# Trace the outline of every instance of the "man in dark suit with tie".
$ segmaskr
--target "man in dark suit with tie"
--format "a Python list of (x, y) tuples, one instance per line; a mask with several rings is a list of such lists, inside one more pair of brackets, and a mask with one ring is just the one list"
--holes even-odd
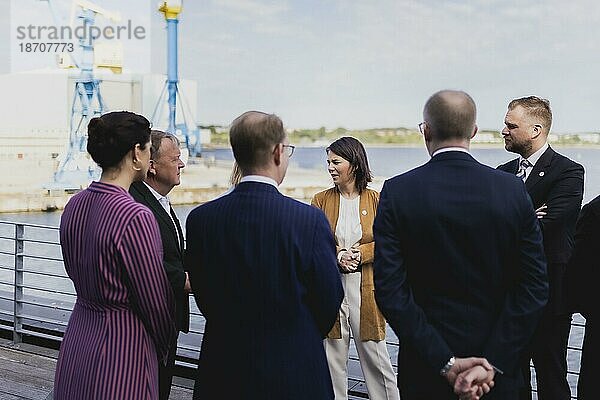
[[(176, 324), (179, 331), (187, 333), (189, 329), (189, 301), (190, 285), (187, 273), (184, 267), (184, 239), (180, 223), (167, 197), (173, 187), (180, 184), (180, 172), (185, 165), (180, 158), (179, 140), (174, 135), (153, 129), (151, 133), (151, 154), (150, 167), (146, 179), (140, 182), (134, 182), (131, 186), (129, 192), (136, 201), (145, 205), (152, 211), (159, 225), (163, 248), (163, 265), (175, 296), (176, 304)], [(177, 348), (177, 336), (170, 349), (167, 365), (159, 364), (159, 387), (161, 400), (168, 400), (175, 367), (175, 359)]]
[(193, 399), (217, 398), (230, 399), (333, 399), (333, 390), (322, 340), (336, 320), (343, 295), (337, 264), (334, 240), (327, 220), (320, 210), (287, 197), (277, 190), (284, 177), (295, 146), (290, 145), (281, 120), (275, 115), (250, 110), (234, 120), (230, 129), (230, 140), (234, 155), (243, 177), (231, 193), (196, 208), (189, 215), (186, 222), (187, 251), (186, 260), (195, 299), (206, 320)]
[[(522, 383), (519, 361), (520, 352), (529, 341), (547, 299), (548, 285), (540, 231), (531, 202), (521, 181), (515, 177), (480, 164), (468, 152), (470, 141), (477, 131), (475, 123), (476, 109), (472, 98), (464, 92), (445, 90), (431, 96), (424, 107), (424, 122), (419, 125), (431, 158), (426, 164), (385, 181), (374, 226), (375, 244), (375, 292), (378, 305), (401, 342), (398, 358), (398, 382), (402, 400), (451, 399), (471, 399), (480, 393), (477, 389), (489, 389), (482, 385), (493, 380), (495, 385), (485, 397), (491, 399), (514, 400)], [(478, 371), (486, 378), (472, 381), (472, 392), (459, 390), (464, 377)], [(470, 356), (482, 357), (496, 368), (486, 368), (482, 362), (467, 366)]]
[(564, 286), (564, 276), (573, 245), (575, 226), (583, 198), (584, 170), (581, 165), (556, 152), (548, 145), (547, 140), (552, 121), (552, 114), (548, 100), (533, 96), (529, 96), (513, 100), (509, 104), (502, 132), (507, 150), (516, 154), (520, 157), (498, 167), (501, 170), (517, 175), (523, 179), (538, 215), (542, 233), (550, 286), (549, 301), (529, 347), (525, 354), (522, 367), (526, 382), (526, 386), (519, 396), (520, 400), (532, 399), (530, 381), (530, 360), (532, 360), (536, 371), (538, 400), (570, 400), (570, 390), (567, 378), (567, 347), (570, 329), (572, 311), (568, 306)]

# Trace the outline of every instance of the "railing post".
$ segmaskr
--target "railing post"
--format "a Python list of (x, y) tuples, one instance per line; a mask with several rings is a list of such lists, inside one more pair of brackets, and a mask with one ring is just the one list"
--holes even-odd
[(14, 263), (14, 302), (13, 325), (13, 343), (17, 344), (22, 342), (22, 310), (23, 306), (22, 302), (23, 298), (23, 266), (24, 262), (23, 258), (24, 244), (24, 225), (16, 223), (15, 226), (15, 240)]

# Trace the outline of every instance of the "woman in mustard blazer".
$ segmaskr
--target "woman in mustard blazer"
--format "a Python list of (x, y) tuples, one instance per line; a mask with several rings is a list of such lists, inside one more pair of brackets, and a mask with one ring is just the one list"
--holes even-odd
[(324, 342), (336, 400), (347, 399), (348, 395), (347, 364), (351, 332), (354, 338), (370, 400), (399, 399), (395, 376), (385, 342), (385, 333), (386, 323), (375, 302), (373, 276), (374, 241), (372, 229), (379, 199), (379, 193), (366, 187), (372, 179), (364, 146), (356, 139), (351, 137), (342, 137), (334, 142), (326, 149), (328, 169), (335, 187), (315, 194), (311, 203), (325, 212), (335, 238), (338, 263), (345, 294), (337, 321)]

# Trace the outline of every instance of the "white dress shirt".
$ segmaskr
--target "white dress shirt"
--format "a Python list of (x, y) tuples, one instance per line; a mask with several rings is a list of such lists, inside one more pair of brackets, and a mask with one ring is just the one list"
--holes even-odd
[(271, 185), (278, 189), (278, 185), (276, 181), (273, 179), (269, 177), (260, 175), (248, 175), (241, 178), (240, 183), (245, 182), (253, 182), (266, 183)]
[(437, 155), (445, 152), (454, 151), (458, 151), (470, 154), (468, 150), (466, 148), (460, 147), (444, 147), (446, 148), (441, 148), (436, 150), (432, 155), (431, 157), (433, 157)]
[(181, 245), (177, 225), (174, 220), (171, 214), (171, 207), (170, 202), (168, 196), (164, 196), (158, 192), (153, 188), (145, 182), (143, 182), (166, 212), (172, 222), (174, 227), (177, 234), (176, 235), (179, 245)]

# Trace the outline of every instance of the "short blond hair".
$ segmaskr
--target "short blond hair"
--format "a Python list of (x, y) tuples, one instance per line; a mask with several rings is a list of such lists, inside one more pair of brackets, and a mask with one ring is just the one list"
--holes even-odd
[(541, 123), (542, 127), (546, 134), (549, 132), (552, 124), (552, 113), (549, 100), (535, 96), (528, 96), (526, 97), (518, 98), (511, 101), (508, 106), (509, 111), (514, 109), (515, 107), (520, 106), (524, 108), (529, 116)]

